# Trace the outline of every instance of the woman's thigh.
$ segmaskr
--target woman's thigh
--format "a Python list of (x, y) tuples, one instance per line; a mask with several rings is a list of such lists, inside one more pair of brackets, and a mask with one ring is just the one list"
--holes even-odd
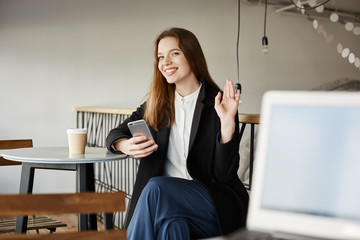
[(150, 213), (153, 219), (156, 228), (159, 228), (163, 222), (171, 221), (174, 219), (185, 219), (187, 222), (192, 232), (199, 236), (214, 236), (219, 234), (217, 218), (215, 208), (211, 196), (205, 187), (200, 183), (196, 181), (170, 177), (161, 176), (152, 178), (144, 189), (139, 201), (151, 202)]

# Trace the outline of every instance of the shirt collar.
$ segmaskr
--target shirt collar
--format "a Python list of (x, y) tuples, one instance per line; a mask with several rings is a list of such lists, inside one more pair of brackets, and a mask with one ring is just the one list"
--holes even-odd
[(184, 97), (181, 96), (176, 90), (175, 88), (175, 100), (178, 101), (184, 101), (184, 100), (188, 101), (196, 99), (198, 97), (200, 90), (202, 86), (202, 83), (203, 82), (199, 81), (200, 85), (198, 89), (189, 95), (188, 95)]

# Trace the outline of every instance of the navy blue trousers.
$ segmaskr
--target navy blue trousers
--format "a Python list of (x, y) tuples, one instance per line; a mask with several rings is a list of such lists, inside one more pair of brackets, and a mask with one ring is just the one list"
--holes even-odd
[(134, 213), (127, 230), (127, 238), (130, 240), (148, 240), (156, 239), (160, 240), (171, 239), (182, 240), (180, 239), (200, 238), (216, 236), (220, 234), (214, 205), (211, 197), (206, 188), (196, 181), (170, 177), (161, 176), (152, 178), (143, 190), (136, 206)]

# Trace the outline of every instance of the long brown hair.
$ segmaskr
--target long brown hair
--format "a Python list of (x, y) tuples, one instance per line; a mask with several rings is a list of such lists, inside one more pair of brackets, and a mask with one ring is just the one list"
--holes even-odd
[[(174, 123), (175, 119), (174, 93), (175, 89), (175, 84), (169, 84), (161, 73), (158, 68), (158, 45), (161, 39), (168, 37), (175, 37), (179, 43), (179, 47), (184, 54), (194, 74), (199, 78), (201, 78), (209, 83), (216, 88), (219, 89), (218, 87), (210, 75), (204, 55), (199, 42), (195, 35), (191, 32), (185, 29), (179, 28), (171, 28), (164, 31), (155, 39), (154, 63), (154, 67), (152, 83), (149, 91), (145, 109), (144, 118), (148, 125), (152, 126), (156, 131), (161, 127), (170, 127)], [(168, 120), (165, 126), (162, 126), (164, 116), (166, 116)]]

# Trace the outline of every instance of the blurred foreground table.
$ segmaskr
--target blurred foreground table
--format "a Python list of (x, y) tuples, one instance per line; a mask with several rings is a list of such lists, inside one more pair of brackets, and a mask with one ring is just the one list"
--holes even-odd
[[(35, 169), (41, 169), (64, 170), (76, 171), (76, 184), (77, 192), (87, 192), (95, 191), (95, 185), (94, 168), (93, 163), (126, 159), (127, 155), (123, 154), (114, 154), (110, 152), (105, 148), (94, 148), (86, 147), (85, 154), (70, 155), (67, 147), (40, 147), (38, 148), (28, 148), (5, 150), (1, 150), (0, 152), (3, 158), (8, 160), (22, 162), (22, 168), (20, 186), (20, 194), (32, 193), (34, 179)], [(88, 230), (93, 230), (97, 229), (96, 215), (79, 215), (79, 231)], [(16, 226), (16, 233), (25, 233), (27, 228), (27, 216), (17, 217)]]

